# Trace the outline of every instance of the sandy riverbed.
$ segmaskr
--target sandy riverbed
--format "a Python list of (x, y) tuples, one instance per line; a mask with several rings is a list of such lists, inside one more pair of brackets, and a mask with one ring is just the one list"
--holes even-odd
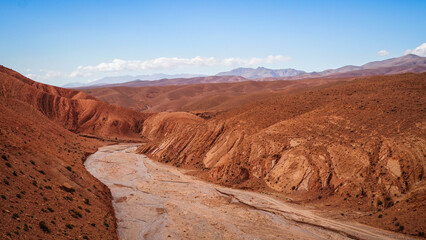
[(136, 145), (115, 145), (101, 148), (94, 154), (89, 157), (85, 163), (86, 169), (111, 189), (114, 207), (118, 221), (118, 234), (123, 239), (407, 239), (407, 236), (370, 227), (352, 222), (342, 222), (328, 219), (317, 216), (310, 210), (258, 193), (226, 188), (204, 182), (184, 174), (182, 170), (155, 162), (142, 155), (135, 153)]

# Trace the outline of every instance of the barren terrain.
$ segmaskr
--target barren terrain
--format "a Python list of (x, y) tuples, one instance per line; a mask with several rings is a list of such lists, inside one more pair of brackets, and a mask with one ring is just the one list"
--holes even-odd
[[(104, 237), (116, 239), (115, 218), (109, 189), (87, 172), (83, 165), (86, 156), (101, 146), (112, 142), (131, 141), (143, 142), (136, 152), (145, 154), (154, 160), (183, 169), (185, 173), (222, 186), (210, 185), (187, 176), (172, 168), (159, 168), (157, 173), (152, 168), (155, 164), (148, 160), (138, 167), (154, 171), (151, 175), (162, 174), (200, 185), (204, 192), (182, 188), (181, 192), (192, 193), (204, 201), (199, 204), (178, 194), (173, 196), (184, 204), (193, 204), (202, 213), (224, 221), (206, 219), (198, 229), (222, 229), (225, 237), (247, 232), (266, 219), (275, 224), (270, 226), (274, 233), (284, 226), (297, 238), (305, 236), (324, 237), (326, 233), (338, 237), (358, 236), (348, 229), (342, 233), (334, 230), (350, 226), (363, 226), (353, 223), (341, 225), (348, 221), (356, 221), (380, 228), (413, 236), (424, 236), (426, 221), (426, 187), (424, 179), (425, 168), (426, 130), (426, 73), (334, 79), (314, 79), (295, 81), (248, 82), (138, 88), (114, 88), (96, 89), (96, 98), (83, 92), (55, 87), (35, 82), (10, 69), (0, 66), (0, 160), (5, 165), (0, 170), (1, 189), (0, 216), (3, 221), (0, 230), (1, 238), (69, 239), (82, 238), (97, 239)], [(157, 210), (145, 209), (153, 219), (165, 209), (170, 213), (169, 218), (183, 226), (189, 226), (182, 214), (192, 214), (183, 207), (181, 213), (165, 205)], [(154, 183), (165, 191), (144, 182), (154, 199), (167, 199), (166, 195), (179, 183), (165, 181)], [(267, 194), (273, 198), (255, 194), (257, 199), (268, 202), (267, 209), (260, 202), (250, 203), (245, 197), (250, 193), (227, 189), (223, 187), (246, 189)], [(198, 230), (175, 227), (173, 231), (163, 229), (159, 234), (177, 236)], [(295, 225), (297, 209), (302, 210), (305, 223), (303, 230)], [(233, 212), (228, 221), (221, 218), (224, 210)], [(217, 207), (216, 212), (203, 212), (204, 206)], [(316, 209), (314, 217), (300, 205)], [(312, 226), (313, 221), (320, 220), (328, 224)], [(287, 216), (281, 212), (289, 209), (293, 212)], [(387, 233), (377, 230), (368, 230), (369, 234), (374, 232)], [(282, 199), (294, 203), (298, 206), (282, 202)], [(114, 104), (103, 103), (98, 98)], [(336, 219), (331, 223), (324, 219)]]
[(403, 235), (369, 227), (358, 223), (332, 220), (317, 216), (314, 212), (305, 208), (262, 194), (222, 187), (201, 181), (191, 176), (185, 175), (184, 171), (155, 162), (141, 155), (135, 153), (136, 145), (116, 145), (102, 148), (97, 152), (89, 157), (85, 164), (87, 169), (111, 189), (118, 222), (118, 234), (123, 239), (283, 239), (410, 239)]
[(151, 116), (145, 121), (143, 133), (149, 141), (138, 150), (159, 161), (196, 170), (194, 174), (208, 180), (228, 186), (278, 192), (307, 204), (342, 209), (341, 214), (376, 226), (415, 235), (423, 235), (426, 227), (425, 190), (424, 176), (426, 148), (425, 119), (426, 73), (358, 78), (349, 82), (343, 82), (302, 89), (298, 91), (266, 97), (222, 113), (207, 120), (188, 113), (161, 113)]

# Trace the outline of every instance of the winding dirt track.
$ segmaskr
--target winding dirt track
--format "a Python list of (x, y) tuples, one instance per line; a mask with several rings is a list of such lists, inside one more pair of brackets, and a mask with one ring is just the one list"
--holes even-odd
[(184, 174), (181, 170), (155, 162), (142, 155), (135, 153), (136, 145), (115, 145), (101, 148), (94, 154), (89, 157), (85, 163), (86, 169), (111, 189), (114, 207), (118, 221), (118, 234), (123, 239), (382, 239), (409, 239), (409, 236), (394, 233), (370, 227), (357, 223), (332, 220), (317, 216), (309, 210), (276, 199), (259, 193), (226, 188), (204, 182)]

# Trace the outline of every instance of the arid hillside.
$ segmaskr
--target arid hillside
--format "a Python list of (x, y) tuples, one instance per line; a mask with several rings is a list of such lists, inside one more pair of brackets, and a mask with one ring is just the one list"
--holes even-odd
[[(7, 96), (2, 92), (0, 96), (0, 195), (0, 220), (0, 239), (100, 239), (117, 239), (114, 212), (111, 205), (111, 198), (109, 189), (87, 172), (82, 164), (87, 154), (93, 152), (104, 143), (80, 137), (47, 118), (38, 109), (20, 100)], [(4, 74), (0, 79), (4, 88)]]
[(0, 66), (0, 95), (7, 98), (11, 98), (25, 102), (34, 107), (50, 119), (71, 131), (77, 133), (91, 134), (100, 136), (137, 138), (142, 128), (143, 122), (147, 115), (116, 106), (113, 106), (97, 100), (93, 97), (78, 91), (51, 86), (35, 82), (6, 67)]
[(145, 87), (115, 87), (84, 89), (85, 92), (99, 99), (108, 103), (145, 112), (182, 111), (203, 113), (201, 112), (213, 112), (224, 111), (244, 105), (252, 101), (279, 93), (287, 93), (296, 91), (309, 86), (317, 86), (340, 81), (350, 81), (352, 78), (334, 78), (332, 79), (315, 79), (291, 81), (267, 81), (263, 82), (253, 81), (248, 81), (232, 83), (200, 84)]
[(83, 163), (88, 154), (95, 152), (98, 147), (107, 143), (79, 136), (79, 134), (110, 138), (140, 139), (140, 132), (143, 122), (147, 115), (102, 102), (82, 92), (55, 87), (35, 82), (10, 69), (0, 66), (0, 151), (2, 167), (0, 171), (1, 184), (0, 217), (2, 223), (0, 227), (1, 239), (117, 239), (115, 218), (111, 203), (111, 196), (109, 189), (85, 170)]
[(426, 148), (426, 73), (358, 78), (348, 82), (340, 81), (335, 83), (312, 87), (261, 98), (242, 106), (221, 113), (207, 120), (190, 113), (159, 113), (148, 118), (144, 124), (143, 135), (151, 141), (139, 148), (140, 152), (162, 162), (193, 169), (195, 174), (208, 180), (228, 186), (271, 192), (300, 202), (340, 211), (339, 217), (351, 218), (376, 226), (413, 235), (423, 235), (425, 228), (426, 210), (424, 206), (426, 193), (424, 177)]

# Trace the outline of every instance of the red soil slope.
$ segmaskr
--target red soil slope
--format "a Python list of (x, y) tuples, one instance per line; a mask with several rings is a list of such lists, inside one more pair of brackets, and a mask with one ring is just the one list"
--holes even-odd
[[(0, 239), (80, 239), (86, 237), (90, 239), (117, 239), (114, 214), (111, 204), (111, 197), (108, 189), (84, 169), (83, 160), (88, 152), (94, 152), (101, 143), (97, 141), (82, 138), (58, 125), (39, 112), (39, 109), (17, 99), (7, 96), (2, 92), (0, 96), (0, 207)], [(0, 81), (4, 82), (1, 76)]]
[(9, 98), (13, 98), (25, 102), (34, 107), (50, 119), (70, 130), (77, 133), (82, 133), (113, 137), (139, 137), (143, 122), (147, 115), (101, 102), (87, 94), (78, 91), (60, 88), (35, 82), (10, 69), (0, 66), (0, 95)]
[(145, 121), (143, 133), (151, 141), (138, 149), (143, 153), (163, 162), (195, 169), (196, 174), (208, 180), (230, 186), (276, 192), (300, 202), (304, 202), (340, 211), (344, 217), (350, 217), (377, 226), (414, 235), (423, 235), (426, 224), (426, 191), (424, 177), (425, 168), (426, 130), (426, 73), (387, 76), (367, 77), (352, 81), (307, 88), (303, 91), (282, 94), (264, 98), (244, 106), (233, 109), (206, 120), (187, 113), (164, 113), (153, 115)]
[(316, 86), (339, 81), (347, 81), (351, 80), (350, 78), (344, 79), (335, 79), (318, 80), (278, 81), (257, 82), (259, 81), (248, 81), (233, 83), (201, 84), (170, 86), (146, 87), (113, 87), (86, 89), (85, 92), (105, 102), (116, 105), (133, 109), (139, 111), (150, 112), (173, 111), (188, 111), (203, 112), (207, 111), (211, 112), (228, 110), (246, 104), (251, 101), (279, 92), (288, 92), (308, 86)]
[(83, 138), (74, 133), (90, 134), (112, 138), (139, 138), (143, 122), (147, 115), (104, 103), (82, 92), (55, 87), (35, 82), (10, 69), (0, 66), (0, 163), (4, 165), (0, 170), (0, 210), (0, 239), (85, 239), (117, 239), (115, 228), (116, 224), (109, 190), (85, 170), (83, 163), (86, 156), (105, 143), (96, 140)]

